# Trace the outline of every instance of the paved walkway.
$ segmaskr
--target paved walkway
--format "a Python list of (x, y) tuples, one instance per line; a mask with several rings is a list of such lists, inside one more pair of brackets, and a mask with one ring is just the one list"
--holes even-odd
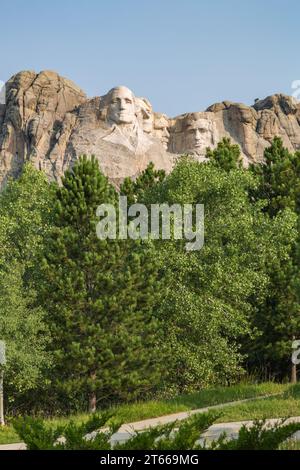
[[(214, 424), (201, 436), (203, 440), (211, 441), (216, 440), (220, 437), (221, 434), (225, 432), (228, 437), (232, 439), (237, 438), (239, 431), (243, 425), (250, 427), (253, 425), (253, 421), (239, 421), (241, 422), (220, 423)], [(266, 419), (266, 425), (274, 425), (281, 422), (283, 418), (278, 418), (274, 419)], [(285, 420), (285, 424), (294, 423), (300, 423), (300, 416), (296, 417), (292, 417)], [(300, 440), (300, 433), (296, 432), (294, 436), (295, 440)]]
[(0, 445), (0, 450), (26, 450), (26, 447), (24, 443), (16, 443), (12, 444)]
[(119, 431), (123, 430), (129, 431), (133, 429), (136, 430), (141, 430), (162, 424), (167, 424), (173, 422), (177, 420), (183, 420), (195, 414), (204, 413), (214, 410), (222, 409), (226, 407), (234, 406), (249, 402), (251, 401), (264, 399), (281, 395), (281, 393), (261, 396), (241, 400), (214, 405), (203, 408), (181, 412), (173, 414), (166, 415), (161, 417), (153, 418), (141, 421), (126, 424), (122, 425)]
[[(127, 440), (134, 431), (139, 431), (159, 425), (166, 424), (179, 420), (183, 420), (194, 414), (203, 413), (214, 410), (222, 409), (226, 407), (234, 406), (256, 400), (264, 399), (281, 395), (281, 393), (274, 394), (255, 397), (225, 403), (206, 407), (185, 412), (181, 412), (131, 423), (123, 424), (118, 431), (112, 437), (112, 443), (117, 442), (123, 442)], [(239, 429), (245, 422), (239, 422), (237, 423), (221, 423), (211, 426), (205, 435), (206, 439), (210, 439), (210, 431), (212, 436), (219, 435), (228, 429), (228, 432), (237, 434)], [(0, 450), (23, 450), (27, 448), (24, 443), (17, 443), (13, 444), (0, 445)], [(93, 437), (93, 432), (89, 436)], [(294, 420), (299, 418), (290, 418)], [(251, 424), (250, 421), (245, 423)]]
[(277, 393), (279, 394), (267, 395), (239, 400), (233, 402), (229, 402), (198, 409), (181, 412), (167, 415), (155, 418), (124, 424), (121, 426), (117, 433), (112, 436), (112, 442), (122, 442), (127, 440), (134, 431), (139, 431), (160, 425), (168, 424), (169, 423), (186, 419), (194, 414), (205, 413), (209, 411), (217, 410), (232, 406), (238, 405), (256, 400), (264, 399), (275, 396), (281, 395), (281, 393)]

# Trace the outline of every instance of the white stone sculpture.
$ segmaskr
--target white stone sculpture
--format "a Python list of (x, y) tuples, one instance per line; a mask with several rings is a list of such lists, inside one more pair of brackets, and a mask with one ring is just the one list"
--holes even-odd
[(170, 135), (169, 129), (170, 125), (168, 117), (164, 114), (158, 113), (155, 114), (154, 123), (154, 134), (160, 141), (164, 149), (167, 150), (168, 148), (169, 143)]
[(214, 121), (213, 113), (205, 112), (189, 113), (178, 118), (175, 123), (173, 135), (172, 150), (176, 153), (185, 153), (204, 158), (205, 156), (207, 147), (214, 148), (218, 141), (218, 134), (217, 127)]
[(138, 118), (138, 114), (140, 111), (137, 101), (131, 90), (123, 86), (119, 86), (111, 89), (105, 97), (103, 97), (101, 104), (102, 108), (106, 108), (106, 111), (102, 114), (109, 128), (102, 137), (103, 140), (117, 145), (122, 145), (126, 147), (131, 151), (137, 154), (144, 152), (150, 147), (152, 143), (145, 133), (143, 127)]

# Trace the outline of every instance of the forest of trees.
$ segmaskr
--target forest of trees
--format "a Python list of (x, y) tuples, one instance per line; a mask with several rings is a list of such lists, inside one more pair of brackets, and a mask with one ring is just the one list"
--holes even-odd
[[(9, 181), (0, 197), (0, 337), (7, 344), (6, 397), (9, 410), (39, 410), (71, 412), (78, 410), (102, 408), (110, 404), (193, 391), (213, 385), (236, 383), (249, 373), (259, 379), (285, 380), (290, 374), (291, 341), (300, 336), (300, 286), (299, 267), (300, 245), (300, 152), (288, 153), (279, 138), (275, 138), (270, 147), (265, 150), (265, 162), (242, 168), (239, 147), (224, 138), (214, 150), (207, 150), (208, 162), (200, 163), (188, 156), (182, 156), (168, 176), (151, 165), (134, 181), (126, 178), (118, 191), (110, 184), (95, 159), (82, 156), (71, 170), (65, 174), (61, 185), (49, 183), (43, 173), (26, 164), (19, 179)], [(98, 239), (96, 232), (96, 209), (102, 203), (109, 203), (118, 208), (118, 193), (127, 196), (129, 203), (143, 203), (148, 207), (155, 203), (205, 204), (205, 243), (200, 251), (186, 251), (183, 240), (146, 240)]]

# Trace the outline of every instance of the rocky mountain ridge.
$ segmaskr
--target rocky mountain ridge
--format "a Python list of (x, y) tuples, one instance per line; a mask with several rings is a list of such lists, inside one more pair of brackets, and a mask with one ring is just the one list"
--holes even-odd
[(291, 151), (300, 150), (300, 105), (294, 98), (281, 94), (272, 95), (262, 100), (257, 100), (253, 106), (226, 101), (214, 104), (205, 111), (184, 114), (173, 118), (155, 112), (147, 99), (134, 96), (133, 92), (124, 86), (112, 88), (109, 92), (98, 97), (88, 98), (84, 92), (71, 81), (51, 71), (36, 73), (32, 71), (24, 71), (15, 75), (7, 82), (5, 104), (0, 104), (0, 184), (3, 185), (9, 176), (19, 176), (24, 162), (30, 161), (38, 168), (46, 172), (48, 177), (59, 181), (65, 170), (73, 165), (81, 154), (95, 155), (104, 173), (117, 185), (126, 176), (136, 177), (152, 160), (156, 167), (170, 171), (175, 161), (181, 154), (189, 153), (199, 160), (205, 160), (206, 147), (215, 147), (220, 139), (227, 136), (241, 147), (243, 161), (245, 165), (262, 160), (264, 150), (276, 135), (281, 137), (286, 147)]

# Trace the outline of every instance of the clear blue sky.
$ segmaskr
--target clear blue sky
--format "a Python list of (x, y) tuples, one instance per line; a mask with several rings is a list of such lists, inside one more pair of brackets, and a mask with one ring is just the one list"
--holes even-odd
[(115, 85), (124, 84), (133, 90), (136, 95), (148, 97), (156, 111), (165, 112), (171, 116), (189, 111), (204, 110), (208, 105), (225, 99), (252, 104), (255, 98), (261, 98), (276, 92), (292, 93), (291, 82), (300, 78), (300, 2), (295, 0), (107, 0), (14, 0), (0, 3), (0, 39), (2, 48), (0, 78), (3, 82), (18, 71), (28, 69), (37, 71), (51, 69), (71, 79), (87, 92), (89, 96), (101, 95)]

